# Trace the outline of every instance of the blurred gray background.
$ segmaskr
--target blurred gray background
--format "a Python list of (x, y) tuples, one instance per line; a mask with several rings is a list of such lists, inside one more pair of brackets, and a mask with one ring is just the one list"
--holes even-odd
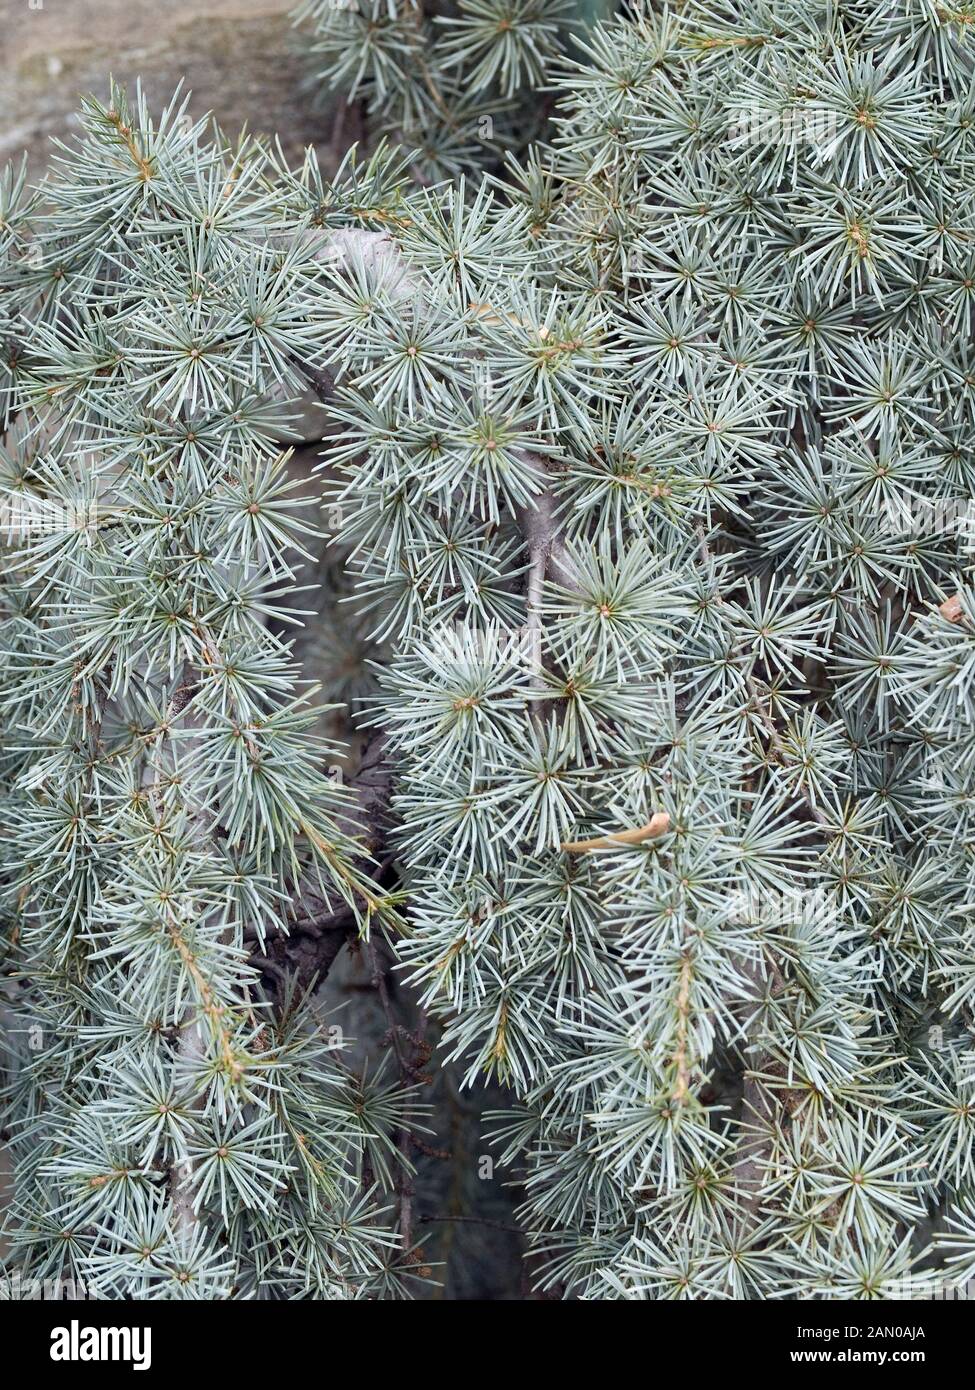
[(196, 116), (211, 109), (228, 134), (236, 134), (245, 123), (252, 131), (279, 135), (287, 154), (293, 158), (308, 142), (327, 147), (332, 135), (332, 118), (314, 109), (304, 80), (307, 76), (307, 39), (292, 28), (288, 15), (294, 0), (0, 0), (0, 164), (26, 150), (37, 173), (48, 157), (50, 136), (65, 137), (81, 93), (106, 96), (109, 74), (128, 86), (141, 76), (153, 107), (158, 110), (169, 98), (181, 76), (192, 93), (191, 109)]

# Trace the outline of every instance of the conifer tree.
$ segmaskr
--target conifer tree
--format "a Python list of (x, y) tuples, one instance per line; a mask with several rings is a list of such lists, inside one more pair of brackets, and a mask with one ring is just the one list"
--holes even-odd
[(565, 49), (563, 39), (574, 16), (572, 0), (457, 0), (457, 4), (424, 4), (419, 0), (302, 0), (294, 12), (295, 22), (311, 35), (317, 83), (330, 95), (361, 106), (372, 136), (385, 135), (409, 152), (414, 177), (425, 184), (502, 162), (507, 154), (542, 133), (547, 103), (543, 87), (550, 62)]
[[(315, 987), (347, 939), (396, 952), (396, 976), (442, 1030), (432, 1065), (505, 1087), (489, 1135), (520, 1190), (535, 1286), (572, 1298), (918, 1298), (975, 1274), (975, 1118), (973, 401), (975, 91), (969, 4), (733, 0), (631, 8), (555, 57), (545, 7), (458, 6), (438, 40), (410, 3), (345, 15), (359, 37), (339, 50), (325, 6), (308, 5), (334, 80), (366, 96), (382, 142), (325, 178), (312, 155), (295, 171), (253, 140), (234, 145), (173, 105), (155, 125), (141, 99), (86, 103), (83, 134), (35, 195), (13, 170), (0, 191), (4, 365), (4, 867), (13, 1061), (7, 1093), (18, 1163), (12, 1262), (32, 1275), (67, 1270), (112, 1297), (409, 1297), (419, 1269), (408, 1176), (427, 1117), (395, 1023), (388, 1042), (398, 1064), (354, 1073), (330, 1040)], [(457, 150), (423, 104), (430, 74), (445, 100), (509, 98), (522, 82), (555, 94), (549, 138), (503, 163)], [(287, 418), (309, 389), (321, 401), (323, 470), (310, 487), (288, 474)], [(349, 702), (368, 751), (350, 790), (335, 784), (320, 702)], [(322, 528), (345, 575), (341, 618), (307, 617)], [(409, 157), (418, 124), (441, 161)]]

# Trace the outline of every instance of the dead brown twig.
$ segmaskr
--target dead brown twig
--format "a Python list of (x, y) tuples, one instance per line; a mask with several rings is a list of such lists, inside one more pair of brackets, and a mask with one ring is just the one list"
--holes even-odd
[(597, 850), (631, 846), (659, 836), (666, 832), (670, 825), (670, 815), (665, 812), (658, 812), (653, 814), (650, 821), (642, 826), (625, 830), (611, 834), (579, 841), (563, 842), (561, 848), (565, 853), (582, 853)]

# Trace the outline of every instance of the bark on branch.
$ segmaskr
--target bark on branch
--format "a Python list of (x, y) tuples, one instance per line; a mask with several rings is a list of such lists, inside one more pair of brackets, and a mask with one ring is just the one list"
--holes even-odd
[[(337, 907), (325, 900), (315, 884), (307, 883), (299, 886), (287, 932), (279, 931), (269, 938), (264, 950), (254, 950), (249, 961), (271, 981), (278, 995), (293, 977), (301, 990), (325, 978), (346, 943), (359, 934), (355, 911), (347, 903)], [(369, 741), (350, 785), (355, 799), (342, 821), (342, 830), (358, 838), (363, 847), (362, 869), (372, 869), (372, 880), (387, 888), (394, 879), (393, 857), (388, 848), (388, 818), (394, 768), (385, 748), (385, 735), (379, 732)]]

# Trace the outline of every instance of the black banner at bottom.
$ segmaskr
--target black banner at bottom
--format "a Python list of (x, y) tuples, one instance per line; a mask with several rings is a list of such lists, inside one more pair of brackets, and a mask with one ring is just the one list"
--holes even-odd
[[(957, 1362), (971, 1340), (967, 1301), (774, 1303), (664, 1302), (606, 1306), (530, 1300), (478, 1306), (478, 1324), (471, 1326), (470, 1369), (485, 1375), (485, 1357), (500, 1330), (517, 1334), (519, 1378), (536, 1373), (548, 1377), (563, 1365), (579, 1374), (578, 1353), (611, 1355), (604, 1332), (640, 1337), (644, 1356), (675, 1355), (689, 1368), (727, 1373), (859, 1366), (929, 1370)], [(52, 1302), (25, 1300), (0, 1304), (6, 1353), (20, 1363), (72, 1381), (78, 1374), (143, 1376), (223, 1373), (306, 1377), (319, 1368), (324, 1372), (339, 1348), (345, 1361), (362, 1336), (377, 1338), (392, 1369), (417, 1372), (439, 1341), (425, 1345), (424, 1337), (465, 1331), (470, 1303), (164, 1302)], [(451, 1342), (452, 1376), (466, 1371), (464, 1343)], [(530, 1369), (524, 1361), (534, 1353), (536, 1365)]]

